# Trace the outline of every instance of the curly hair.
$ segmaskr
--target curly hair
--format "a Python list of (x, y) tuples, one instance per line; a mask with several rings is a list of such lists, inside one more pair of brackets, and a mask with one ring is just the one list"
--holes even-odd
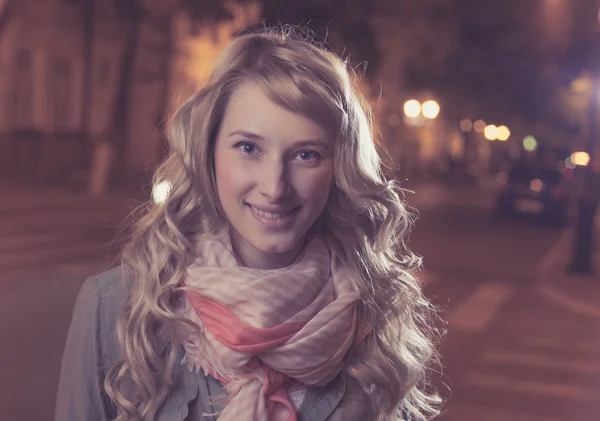
[(403, 411), (412, 420), (429, 420), (438, 414), (441, 400), (429, 383), (431, 371), (439, 363), (435, 347), (439, 333), (434, 327), (435, 310), (423, 294), (418, 279), (413, 275), (421, 263), (421, 259), (409, 250), (405, 241), (415, 219), (402, 199), (403, 191), (397, 183), (385, 179), (371, 129), (370, 114), (356, 87), (356, 78), (341, 59), (321, 46), (281, 31), (244, 34), (235, 39), (223, 52), (205, 86), (179, 107), (171, 119), (169, 133), (169, 154), (154, 174), (153, 183), (168, 182), (171, 188), (164, 203), (146, 205), (123, 252), (123, 267), (133, 282), (116, 330), (125, 357), (111, 368), (103, 386), (117, 410), (117, 421), (152, 420), (174, 383), (174, 371), (180, 346), (175, 326), (183, 320), (174, 311), (182, 296), (180, 284), (194, 256), (194, 241), (200, 235), (216, 232), (227, 223), (216, 192), (213, 152), (216, 134), (232, 92), (245, 81), (256, 82), (273, 101), (289, 110), (310, 118), (326, 130), (334, 145), (334, 185), (331, 190), (326, 208), (313, 227), (330, 236), (347, 268), (354, 286), (360, 294), (358, 335), (364, 339), (349, 353), (346, 372), (358, 381), (368, 396), (377, 420), (401, 420)]

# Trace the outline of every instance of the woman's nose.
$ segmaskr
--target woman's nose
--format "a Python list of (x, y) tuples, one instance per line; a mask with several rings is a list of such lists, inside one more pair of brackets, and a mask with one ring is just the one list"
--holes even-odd
[(265, 162), (260, 182), (260, 193), (272, 202), (278, 202), (290, 195), (291, 190), (291, 184), (289, 178), (289, 174), (285, 164), (279, 160), (274, 160), (274, 162), (267, 163)]

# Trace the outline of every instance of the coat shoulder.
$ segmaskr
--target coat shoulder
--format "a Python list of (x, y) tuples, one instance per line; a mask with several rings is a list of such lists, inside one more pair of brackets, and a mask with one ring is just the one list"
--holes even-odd
[(96, 284), (96, 292), (102, 296), (106, 294), (121, 293), (126, 292), (126, 287), (128, 286), (127, 277), (124, 273), (124, 270), (122, 266), (117, 266), (100, 273), (89, 278), (86, 282), (90, 281), (90, 279), (94, 279)]

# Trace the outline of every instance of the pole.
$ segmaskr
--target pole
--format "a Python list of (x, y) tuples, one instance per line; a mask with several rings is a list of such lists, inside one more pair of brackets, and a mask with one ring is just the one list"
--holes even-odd
[[(578, 209), (577, 218), (575, 226), (575, 235), (573, 243), (573, 259), (569, 269), (571, 273), (585, 275), (594, 273), (592, 258), (594, 243), (594, 233), (595, 229), (594, 224), (598, 203), (597, 194), (594, 193), (594, 183), (594, 175), (590, 166), (582, 168), (584, 187), (581, 196), (578, 201)], [(592, 148), (587, 148), (587, 152), (592, 156)]]
[(598, 132), (597, 120), (598, 116), (598, 104), (600, 93), (598, 77), (598, 55), (600, 51), (600, 43), (598, 39), (599, 22), (597, 21), (595, 27), (591, 60), (592, 73), (594, 77), (589, 110), (589, 134), (585, 149), (591, 159), (588, 165), (579, 169), (583, 180), (583, 189), (578, 200), (577, 215), (575, 226), (573, 246), (573, 259), (569, 269), (572, 274), (587, 275), (594, 273), (593, 263), (594, 235), (595, 228), (594, 224), (598, 203), (598, 191), (600, 187), (597, 183), (599, 178), (594, 171), (598, 165), (594, 159), (598, 159), (596, 148)]

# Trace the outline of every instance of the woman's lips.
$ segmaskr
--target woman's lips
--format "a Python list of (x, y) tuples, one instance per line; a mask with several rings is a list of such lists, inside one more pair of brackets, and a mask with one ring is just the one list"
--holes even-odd
[(297, 214), (297, 212), (300, 208), (299, 206), (291, 209), (292, 210), (284, 210), (284, 209), (273, 212), (260, 209), (252, 205), (247, 204), (255, 218), (262, 223), (270, 227), (282, 227), (286, 225), (292, 221)]

